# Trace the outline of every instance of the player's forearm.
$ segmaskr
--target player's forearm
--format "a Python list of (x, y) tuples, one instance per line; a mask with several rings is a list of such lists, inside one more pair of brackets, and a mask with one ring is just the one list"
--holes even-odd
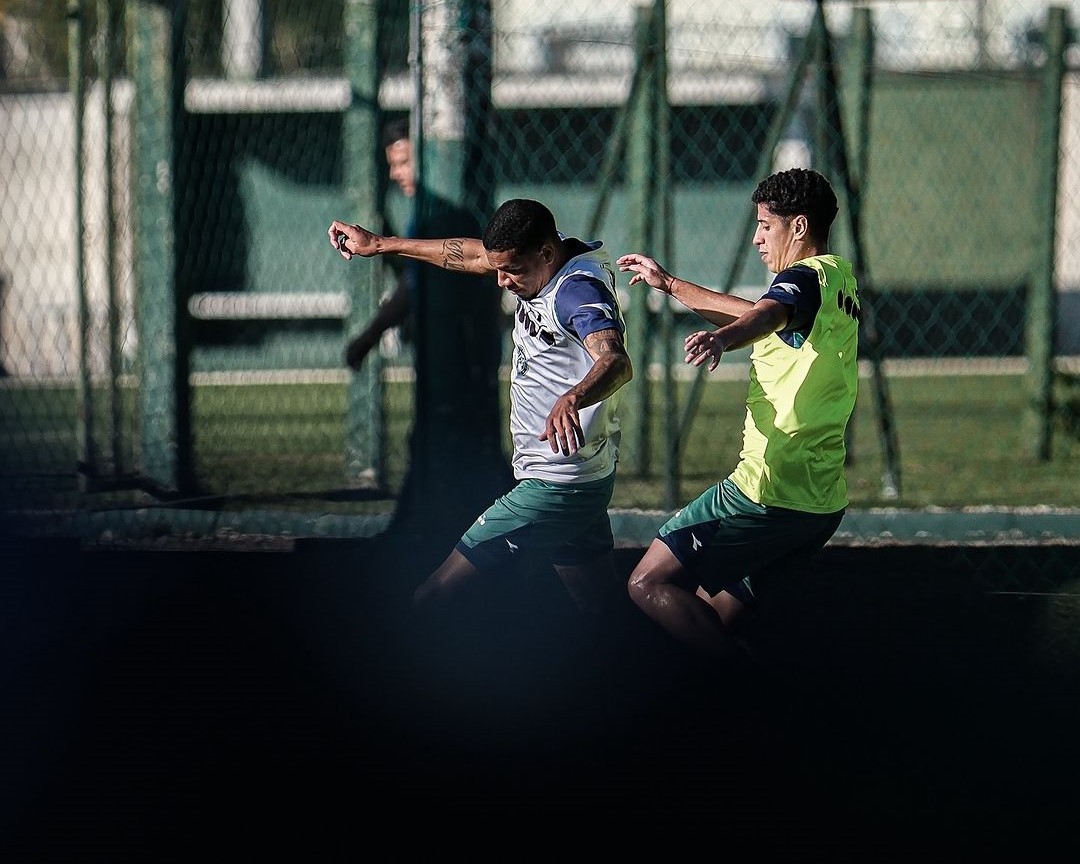
[(672, 296), (683, 305), (695, 312), (707, 321), (721, 327), (731, 323), (752, 308), (753, 304), (746, 300), (732, 295), (711, 290), (685, 280), (673, 278), (670, 285)]
[(584, 378), (565, 394), (573, 398), (574, 406), (579, 410), (598, 403), (612, 395), (631, 380), (633, 376), (633, 369), (630, 357), (620, 346), (620, 350), (603, 352), (595, 360), (594, 364)]
[(436, 266), (446, 270), (479, 275), (489, 274), (495, 271), (490, 266), (481, 241), (475, 238), (420, 239), (388, 236), (380, 238), (377, 247), (377, 254), (390, 255), (407, 258)]
[(790, 308), (777, 301), (769, 299), (760, 301), (756, 304), (750, 305), (747, 311), (736, 320), (718, 329), (715, 333), (725, 346), (725, 350), (736, 350), (753, 344), (765, 337), (786, 327), (789, 321)]

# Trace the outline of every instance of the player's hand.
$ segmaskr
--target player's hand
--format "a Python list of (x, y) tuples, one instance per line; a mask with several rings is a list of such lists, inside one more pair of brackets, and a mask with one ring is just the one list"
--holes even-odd
[(354, 255), (365, 257), (371, 257), (377, 254), (380, 236), (375, 234), (360, 226), (335, 220), (331, 224), (328, 230), (329, 243), (346, 260), (351, 260)]
[(622, 272), (631, 271), (635, 274), (629, 280), (629, 286), (642, 282), (670, 296), (673, 276), (652, 258), (636, 253), (629, 253), (618, 258), (616, 262)]
[(561, 452), (564, 456), (576, 453), (584, 443), (584, 435), (578, 412), (575, 406), (576, 398), (564, 393), (556, 402), (546, 420), (544, 432), (539, 436), (539, 440), (549, 442), (553, 453)]
[(686, 337), (684, 342), (685, 354), (685, 363), (699, 367), (707, 360), (709, 361), (708, 371), (715, 371), (725, 350), (725, 344), (717, 337), (715, 332), (703, 331), (698, 331)]

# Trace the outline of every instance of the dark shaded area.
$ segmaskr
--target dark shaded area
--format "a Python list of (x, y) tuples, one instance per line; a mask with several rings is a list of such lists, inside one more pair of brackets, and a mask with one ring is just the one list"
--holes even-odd
[[(183, 153), (188, 182), (178, 194), (178, 223), (188, 229), (177, 234), (178, 289), (184, 297), (194, 292), (224, 290), (281, 291), (327, 290), (341, 284), (341, 278), (326, 280), (340, 269), (331, 255), (311, 256), (310, 250), (325, 251), (325, 225), (335, 217), (329, 214), (303, 234), (295, 231), (293, 214), (285, 211), (262, 213), (250, 211), (252, 207), (281, 205), (283, 201), (298, 207), (325, 200), (346, 203), (342, 185), (342, 114), (312, 111), (300, 113), (192, 113), (185, 115), (188, 143)], [(287, 275), (300, 251), (308, 262), (308, 282), (283, 286), (284, 274), (271, 285), (249, 285), (250, 255), (276, 250), (281, 254), (278, 269)], [(244, 166), (258, 166), (265, 174), (258, 174), (260, 198), (244, 200)], [(263, 224), (280, 225), (281, 231), (265, 247), (257, 245), (265, 239), (247, 235)], [(273, 276), (273, 266), (264, 269)]]
[[(1079, 755), (1076, 659), (1046, 637), (1049, 597), (989, 592), (956, 563), (979, 568), (978, 550), (828, 548), (797, 586), (773, 586), (746, 632), (758, 669), (710, 668), (691, 662), (625, 601), (606, 625), (587, 627), (576, 618), (552, 576), (541, 570), (506, 580), (445, 628), (412, 620), (407, 604), (412, 589), (435, 558), (415, 541), (372, 541), (299, 541), (294, 551), (81, 551), (75, 542), (8, 540), (0, 569), (0, 718), (0, 854), (7, 860), (156, 860), (237, 849), (252, 857), (301, 844), (309, 861), (392, 846), (410, 852), (453, 844), (526, 850), (573, 841), (611, 853), (649, 843), (709, 845), (731, 830), (735, 844), (749, 847), (894, 849), (953, 841), (973, 851), (1016, 840), (1044, 849), (1075, 836)], [(1040, 549), (985, 550), (1037, 571)], [(619, 550), (620, 570), (627, 573), (644, 550)]]
[[(592, 106), (559, 106), (555, 108), (532, 106), (525, 108), (503, 108), (492, 115), (492, 140), (496, 143), (491, 155), (497, 184), (542, 184), (575, 183), (599, 177), (622, 107)], [(747, 182), (757, 175), (760, 150), (776, 107), (772, 102), (741, 104), (693, 105), (671, 105), (670, 168), (672, 180), (679, 183)], [(615, 178), (621, 182), (627, 166), (620, 164)]]
[(1026, 286), (993, 291), (976, 288), (940, 290), (923, 289), (912, 286), (889, 286), (873, 294), (874, 313), (878, 320), (881, 356), (903, 358), (987, 357), (1020, 356), (1025, 355), (1024, 328), (1017, 325), (1026, 318)]

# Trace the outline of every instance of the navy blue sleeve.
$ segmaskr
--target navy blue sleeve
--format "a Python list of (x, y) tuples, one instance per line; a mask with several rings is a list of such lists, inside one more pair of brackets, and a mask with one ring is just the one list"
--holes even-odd
[(555, 306), (556, 314), (561, 325), (582, 340), (592, 333), (609, 329), (623, 330), (623, 325), (619, 316), (617, 302), (609, 288), (599, 280), (585, 276), (570, 276), (560, 287)]
[(799, 331), (810, 331), (821, 301), (821, 296), (817, 271), (809, 267), (797, 265), (782, 271), (776, 275), (763, 297), (775, 300), (792, 307), (788, 324), (782, 332)]

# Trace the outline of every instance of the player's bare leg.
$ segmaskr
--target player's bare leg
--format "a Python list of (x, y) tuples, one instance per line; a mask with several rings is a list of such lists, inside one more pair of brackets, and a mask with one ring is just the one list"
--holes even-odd
[(445, 609), (471, 592), (478, 577), (478, 569), (458, 551), (454, 549), (437, 569), (420, 585), (416, 589), (413, 595), (413, 609), (434, 611)]
[(736, 599), (727, 595), (719, 601), (720, 609), (716, 608), (707, 595), (701, 597), (682, 564), (662, 541), (654, 540), (630, 576), (627, 588), (633, 602), (644, 612), (677, 640), (710, 656), (726, 660), (740, 656), (741, 651), (724, 622), (723, 615), (735, 616), (739, 610), (733, 604), (741, 605)]
[(555, 569), (561, 581), (579, 612), (587, 618), (593, 619), (612, 614), (617, 607), (620, 599), (625, 600), (619, 585), (620, 580), (615, 568), (613, 556), (610, 552), (585, 564), (567, 565), (555, 565)]
[(709, 603), (719, 616), (730, 632), (736, 619), (740, 617), (745, 609), (745, 604), (727, 591), (721, 591), (714, 595), (710, 595), (704, 588), (699, 586), (696, 592), (697, 596)]

